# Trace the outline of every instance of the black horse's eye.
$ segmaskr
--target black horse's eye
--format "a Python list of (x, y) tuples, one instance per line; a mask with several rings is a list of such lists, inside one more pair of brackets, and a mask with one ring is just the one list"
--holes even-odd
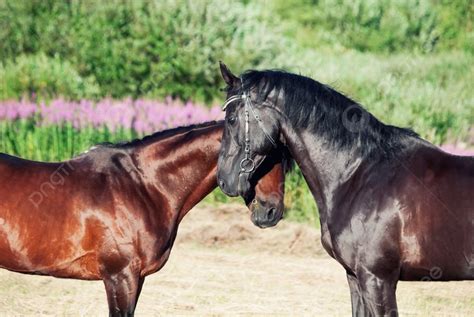
[(230, 116), (227, 120), (229, 124), (234, 124), (236, 122), (236, 118), (234, 116)]

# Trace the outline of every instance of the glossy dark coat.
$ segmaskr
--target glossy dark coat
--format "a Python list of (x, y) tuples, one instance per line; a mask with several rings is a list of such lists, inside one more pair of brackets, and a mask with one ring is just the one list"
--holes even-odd
[[(229, 87), (228, 97), (250, 90), (253, 105), (273, 137), (285, 145), (300, 168), (318, 205), (323, 245), (327, 252), (345, 268), (350, 289), (354, 316), (398, 316), (395, 293), (397, 281), (441, 281), (474, 279), (474, 157), (461, 157), (448, 154), (420, 138), (412, 131), (384, 125), (350, 99), (326, 86), (304, 77), (281, 72), (269, 71), (243, 73), (243, 83), (222, 64), (221, 71)], [(241, 147), (243, 131), (243, 102), (235, 102), (226, 109), (226, 124), (218, 172), (218, 176), (227, 193), (237, 194), (239, 167), (225, 162), (239, 162), (244, 154)], [(269, 143), (254, 121), (251, 126), (252, 153), (257, 163), (269, 154)]]
[[(99, 146), (69, 161), (61, 163), (46, 163), (29, 161), (0, 153), (0, 267), (17, 272), (52, 276), (56, 277), (104, 281), (111, 315), (118, 316), (133, 315), (145, 277), (159, 270), (167, 261), (181, 220), (191, 208), (217, 187), (216, 178), (217, 161), (223, 128), (222, 122), (218, 122), (170, 130), (128, 144)], [(283, 193), (279, 192), (284, 179), (282, 165), (278, 163), (271, 167), (256, 187), (256, 203), (250, 204), (253, 197), (247, 197), (247, 202), (255, 214), (274, 208), (279, 212), (283, 209)]]

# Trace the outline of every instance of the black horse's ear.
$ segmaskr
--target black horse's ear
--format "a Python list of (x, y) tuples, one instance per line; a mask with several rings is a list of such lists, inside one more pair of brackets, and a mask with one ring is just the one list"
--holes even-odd
[(240, 79), (232, 73), (226, 65), (221, 61), (219, 61), (220, 68), (221, 74), (224, 80), (228, 86), (234, 88), (239, 85), (240, 85)]

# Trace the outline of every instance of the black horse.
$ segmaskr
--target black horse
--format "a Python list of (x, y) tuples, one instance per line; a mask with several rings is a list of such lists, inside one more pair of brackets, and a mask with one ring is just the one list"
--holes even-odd
[(396, 289), (398, 280), (474, 280), (474, 157), (461, 157), (445, 153), (410, 130), (383, 124), (354, 101), (325, 85), (306, 77), (280, 71), (247, 71), (239, 78), (234, 75), (221, 63), (221, 72), (227, 85), (226, 120), (218, 167), (218, 183), (222, 190), (232, 197), (249, 189), (248, 179), (253, 176), (253, 170), (270, 152), (274, 145), (285, 145), (300, 168), (318, 205), (322, 234), (322, 243), (327, 252), (345, 268), (350, 289), (354, 316), (397, 316)]

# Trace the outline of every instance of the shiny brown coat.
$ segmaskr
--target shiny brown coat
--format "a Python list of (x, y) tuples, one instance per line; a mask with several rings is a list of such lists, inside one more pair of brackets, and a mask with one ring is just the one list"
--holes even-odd
[[(133, 315), (145, 276), (156, 272), (166, 263), (176, 236), (178, 225), (187, 212), (216, 187), (216, 168), (223, 127), (222, 121), (167, 131), (126, 144), (114, 146), (106, 145), (99, 146), (69, 161), (61, 163), (47, 163), (30, 161), (0, 153), (0, 267), (17, 272), (52, 276), (56, 277), (104, 281), (111, 315)], [(252, 208), (283, 208), (282, 195), (278, 191), (284, 177), (281, 164), (276, 164), (256, 187), (256, 201), (261, 204), (251, 204)]]

